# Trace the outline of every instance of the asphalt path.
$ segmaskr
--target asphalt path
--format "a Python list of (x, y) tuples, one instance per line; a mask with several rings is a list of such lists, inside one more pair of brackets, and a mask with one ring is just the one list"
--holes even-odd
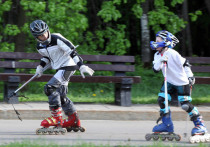
[[(82, 125), (87, 129), (84, 133), (80, 132), (70, 132), (65, 135), (36, 135), (35, 130), (40, 127), (41, 120), (23, 120), (22, 122), (18, 120), (0, 120), (0, 145), (6, 144), (14, 142), (28, 142), (41, 144), (45, 145), (47, 144), (68, 145), (76, 145), (87, 144), (101, 145), (108, 146), (108, 145), (112, 146), (123, 145), (138, 146), (157, 145), (162, 144), (168, 146), (174, 145), (177, 146), (198, 146), (195, 144), (190, 144), (188, 140), (193, 125), (191, 121), (174, 121), (175, 133), (182, 135), (182, 140), (180, 142), (172, 141), (157, 142), (151, 141), (145, 141), (145, 134), (150, 133), (155, 123), (154, 121), (130, 121), (108, 120), (81, 120)], [(205, 123), (209, 131), (210, 129), (210, 121), (206, 121)], [(187, 137), (184, 137), (184, 133), (187, 133)], [(210, 143), (204, 143), (208, 146)]]

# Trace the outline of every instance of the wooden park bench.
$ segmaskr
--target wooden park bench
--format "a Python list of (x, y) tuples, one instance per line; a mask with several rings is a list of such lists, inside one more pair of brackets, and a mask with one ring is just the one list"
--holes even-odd
[[(135, 72), (135, 66), (133, 65), (135, 61), (134, 56), (127, 56), (105, 55), (81, 55), (86, 65), (90, 67), (97, 72), (98, 71), (110, 71), (114, 74), (111, 76), (98, 76), (100, 75), (87, 76), (84, 80), (81, 75), (76, 75), (72, 76), (70, 82), (94, 83), (115, 83), (115, 104), (123, 106), (131, 106), (131, 88), (133, 83), (139, 83), (141, 79), (140, 76), (126, 76), (126, 72)], [(18, 97), (13, 98), (8, 100), (8, 95), (15, 91), (18, 87), (20, 82), (23, 83), (30, 79), (34, 74), (18, 73), (16, 69), (36, 69), (37, 65), (39, 65), (40, 60), (41, 56), (37, 53), (12, 52), (0, 52), (0, 69), (3, 69), (3, 73), (0, 73), (0, 81), (5, 81), (4, 88), (4, 100), (8, 103), (18, 103)], [(42, 82), (47, 82), (52, 78), (53, 74), (44, 74), (39, 78), (34, 79), (33, 81)], [(28, 58), (27, 62), (20, 61)]]
[[(193, 66), (191, 68), (193, 73), (210, 73), (210, 57), (186, 57), (186, 59), (188, 59), (190, 64)], [(195, 76), (196, 81), (195, 84), (210, 84), (210, 76)]]

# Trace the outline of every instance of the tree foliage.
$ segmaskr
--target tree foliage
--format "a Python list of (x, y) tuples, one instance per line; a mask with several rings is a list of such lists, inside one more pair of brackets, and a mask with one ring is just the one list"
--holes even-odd
[[(133, 40), (131, 40), (133, 33), (129, 32), (129, 30), (135, 29), (136, 36), (138, 37), (136, 43), (138, 48), (140, 48), (140, 36), (141, 32), (140, 27), (140, 19), (143, 13), (141, 5), (146, 0), (135, 0), (131, 1), (125, 0), (108, 0), (92, 1), (96, 7), (92, 8), (87, 4), (91, 2), (87, 0), (22, 0), (18, 1), (20, 6), (24, 9), (25, 14), (27, 18), (23, 25), (19, 26), (16, 24), (7, 24), (5, 20), (6, 20), (5, 12), (9, 11), (13, 11), (12, 7), (13, 0), (0, 1), (0, 51), (14, 51), (14, 42), (10, 41), (10, 36), (17, 36), (20, 32), (24, 33), (28, 37), (25, 41), (26, 45), (23, 51), (30, 52), (35, 52), (35, 40), (29, 30), (29, 24), (34, 20), (41, 19), (49, 25), (51, 33), (60, 33), (65, 37), (70, 40), (76, 45), (78, 44), (81, 46), (78, 49), (80, 54), (113, 54), (117, 55), (130, 54), (134, 48), (132, 48)], [(184, 0), (173, 0), (168, 4), (166, 4), (166, 0), (150, 0), (150, 9), (148, 13), (149, 25), (153, 32), (156, 32), (160, 30), (165, 29), (173, 33), (176, 33), (182, 30), (185, 26), (186, 22), (176, 14), (174, 7), (183, 3)], [(200, 11), (189, 13), (193, 22), (203, 13)], [(94, 27), (90, 25), (92, 20), (90, 16), (90, 9), (93, 9), (96, 14)], [(133, 22), (129, 22), (129, 18), (135, 21)]]
[(4, 22), (3, 18), (4, 12), (9, 11), (10, 11), (12, 2), (10, 1), (12, 0), (9, 0), (4, 2), (2, 1), (0, 1), (0, 47), (1, 51), (9, 51), (10, 49), (14, 49), (14, 43), (8, 43), (6, 40), (6, 39), (8, 35), (12, 35), (16, 34), (18, 30), (14, 30), (14, 33), (13, 30), (9, 30), (10, 26), (11, 27), (15, 29), (16, 29), (18, 28), (13, 25), (8, 24), (4, 24)]
[[(163, 29), (163, 27), (161, 27), (161, 25), (164, 26), (165, 29), (175, 34), (176, 33), (180, 31), (185, 27), (185, 23), (186, 23), (183, 19), (179, 18), (175, 13), (169, 10), (169, 7), (165, 6), (165, 4), (164, 0), (155, 0), (154, 3), (154, 7), (156, 8), (148, 13), (149, 17), (149, 25), (153, 27), (151, 28), (156, 32)], [(180, 3), (184, 1), (182, 0), (173, 0), (172, 3), (173, 7), (176, 3), (180, 2)]]

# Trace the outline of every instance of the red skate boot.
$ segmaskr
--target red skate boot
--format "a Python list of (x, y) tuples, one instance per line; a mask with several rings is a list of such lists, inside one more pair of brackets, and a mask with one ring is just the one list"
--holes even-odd
[(63, 126), (62, 127), (67, 129), (68, 132), (71, 132), (73, 130), (74, 132), (78, 132), (80, 130), (81, 132), (85, 132), (85, 128), (83, 127), (81, 127), (80, 119), (79, 118), (77, 112), (72, 113), (74, 114), (69, 114), (68, 118), (64, 119), (63, 124)]
[[(62, 111), (61, 107), (57, 108), (58, 109), (51, 108), (50, 112), (51, 110), (51, 117), (45, 119), (41, 122), (41, 126), (44, 128), (39, 128), (36, 130), (36, 134), (38, 135), (42, 134), (46, 135), (47, 133), (51, 135), (51, 134), (55, 133), (57, 135), (60, 133), (64, 135), (67, 131), (65, 128), (62, 128), (63, 123), (62, 116)], [(50, 126), (55, 126), (52, 128), (50, 128)]]

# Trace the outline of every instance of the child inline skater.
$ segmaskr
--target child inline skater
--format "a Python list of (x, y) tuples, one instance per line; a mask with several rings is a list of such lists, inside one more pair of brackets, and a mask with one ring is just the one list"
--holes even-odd
[[(202, 117), (199, 112), (197, 108), (191, 104), (192, 99), (191, 96), (191, 86), (195, 83), (195, 79), (191, 70), (189, 62), (184, 58), (176, 51), (173, 49), (179, 41), (174, 35), (167, 31), (163, 30), (156, 33), (156, 41), (150, 41), (150, 45), (152, 49), (157, 51), (154, 56), (153, 67), (154, 73), (158, 73), (161, 69), (164, 76), (165, 72), (163, 66), (164, 62), (168, 63), (166, 68), (167, 74), (167, 86), (168, 100), (171, 101), (171, 95), (174, 91), (178, 93), (178, 101), (180, 102), (182, 109), (186, 111), (193, 122), (195, 126), (190, 133), (194, 137), (189, 138), (195, 142), (196, 139), (201, 141), (204, 138), (208, 140), (204, 135), (207, 134), (207, 130), (203, 122)], [(162, 123), (155, 126), (152, 130), (153, 134), (148, 134), (145, 136), (147, 140), (153, 139), (156, 140), (158, 139), (158, 135), (162, 134), (162, 132), (168, 132), (160, 136), (162, 140), (166, 139), (171, 140), (176, 139), (178, 142), (181, 138), (181, 136), (174, 133), (174, 126), (171, 118), (171, 114), (170, 107), (168, 107), (168, 112), (165, 111), (165, 88), (164, 90), (165, 85), (163, 84), (158, 95), (158, 103), (160, 107), (160, 117), (157, 122), (162, 118)]]
[[(83, 78), (85, 78), (84, 73), (87, 73), (92, 76), (94, 72), (91, 68), (83, 64), (83, 60), (77, 53), (74, 45), (60, 34), (56, 33), (51, 34), (49, 30), (48, 26), (44, 21), (40, 20), (34, 20), (30, 25), (30, 31), (37, 41), (37, 50), (43, 57), (41, 58), (40, 65), (37, 66), (36, 71), (39, 78), (42, 74), (42, 70), (46, 65), (51, 64), (51, 67), (57, 71), (56, 73), (49, 81), (44, 87), (44, 93), (48, 96), (49, 102), (49, 108), (51, 112), (51, 117), (44, 120), (41, 123), (42, 128), (37, 129), (36, 134), (45, 134), (49, 133), (50, 134), (54, 133), (57, 134), (60, 132), (65, 135), (66, 129), (62, 129), (67, 127), (67, 132), (72, 130), (77, 131), (79, 130), (83, 132), (86, 130), (81, 126), (76, 109), (72, 101), (66, 96), (68, 89), (68, 83), (71, 77), (75, 72), (77, 65)], [(69, 118), (62, 120), (62, 109)], [(53, 128), (48, 128), (51, 126), (56, 126)]]

